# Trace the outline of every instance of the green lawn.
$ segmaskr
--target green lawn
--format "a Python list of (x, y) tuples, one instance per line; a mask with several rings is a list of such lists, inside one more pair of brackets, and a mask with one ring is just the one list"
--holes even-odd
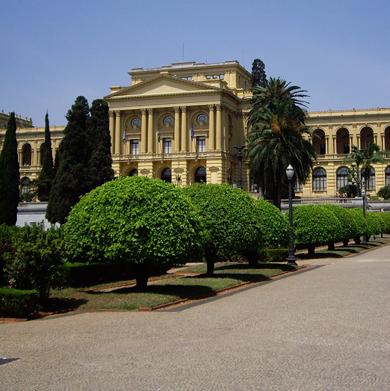
[[(248, 282), (264, 281), (275, 275), (285, 271), (296, 270), (285, 264), (261, 264), (256, 267), (250, 267), (246, 264), (228, 263), (218, 263), (215, 269), (215, 277), (205, 277), (205, 265), (201, 265), (182, 269), (180, 272), (191, 273), (201, 273), (196, 276), (181, 276), (175, 275), (151, 281), (146, 292), (137, 292), (132, 285), (132, 281), (125, 281), (108, 284), (101, 284), (97, 286), (81, 288), (68, 288), (61, 290), (52, 290), (50, 301), (46, 310), (59, 312), (74, 309), (83, 311), (106, 310), (133, 310), (141, 308), (153, 308), (160, 305), (183, 299), (196, 299), (213, 296), (220, 290), (239, 285)], [(106, 289), (113, 289), (109, 292), (103, 290)]]

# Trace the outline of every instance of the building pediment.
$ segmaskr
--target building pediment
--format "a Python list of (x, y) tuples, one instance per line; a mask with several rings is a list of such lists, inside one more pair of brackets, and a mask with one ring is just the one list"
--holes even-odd
[(208, 93), (213, 91), (216, 92), (222, 90), (219, 88), (207, 85), (203, 83), (183, 80), (167, 75), (159, 75), (159, 76), (150, 80), (128, 87), (123, 87), (107, 96), (106, 99), (112, 99), (128, 97), (158, 96), (161, 95), (172, 95), (190, 93), (201, 93), (203, 92)]

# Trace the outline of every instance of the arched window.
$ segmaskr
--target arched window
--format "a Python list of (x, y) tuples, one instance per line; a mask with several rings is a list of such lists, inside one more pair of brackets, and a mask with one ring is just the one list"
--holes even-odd
[(327, 185), (327, 177), (325, 169), (321, 167), (319, 167), (314, 169), (313, 174), (313, 191), (318, 192), (326, 191)]
[(367, 191), (374, 191), (375, 189), (376, 184), (375, 177), (375, 170), (373, 167), (369, 167), (369, 168), (360, 170), (362, 171), (361, 172), (362, 179), (363, 177), (366, 182), (365, 187)]
[(384, 135), (385, 139), (385, 150), (389, 151), (390, 149), (390, 126), (386, 128), (385, 131)]
[(336, 136), (336, 153), (339, 154), (348, 154), (350, 151), (350, 138), (348, 129), (344, 128), (342, 128), (337, 131)]
[(128, 176), (138, 176), (138, 170), (135, 168), (131, 170), (128, 174)]
[(195, 183), (206, 183), (206, 168), (202, 166), (196, 169), (194, 179), (195, 179)]
[(390, 185), (390, 166), (387, 166), (385, 170), (385, 185), (388, 186)]
[(366, 149), (371, 143), (372, 145), (374, 141), (373, 130), (369, 127), (365, 127), (361, 130), (360, 134), (360, 138), (361, 138), (360, 142), (361, 146), (361, 149)]
[(30, 144), (24, 144), (22, 148), (22, 165), (25, 166), (30, 166), (31, 164), (31, 160), (32, 152)]
[(326, 153), (325, 138), (325, 134), (323, 130), (321, 129), (316, 129), (313, 133), (313, 139), (312, 137), (313, 142), (313, 146), (315, 151), (317, 155), (323, 155)]
[(41, 167), (43, 165), (43, 161), (45, 152), (45, 143), (42, 143), (40, 147), (40, 157), (39, 162)]
[(336, 174), (336, 190), (338, 190), (343, 187), (348, 185), (348, 176), (349, 172), (347, 167), (341, 167), (337, 169)]
[(29, 178), (27, 177), (23, 177), (21, 180), (21, 195), (28, 194), (30, 191), (30, 186), (31, 182)]
[(166, 168), (162, 170), (161, 174), (161, 178), (163, 181), (170, 182), (172, 181), (171, 169), (170, 168)]

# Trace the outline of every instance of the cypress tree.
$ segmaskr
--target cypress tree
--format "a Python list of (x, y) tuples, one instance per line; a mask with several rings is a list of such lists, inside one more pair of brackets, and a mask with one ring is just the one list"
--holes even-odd
[(68, 121), (67, 125), (64, 130), (64, 137), (60, 145), (59, 152), (59, 157), (56, 161), (57, 168), (49, 198), (46, 216), (50, 222), (63, 224), (71, 209), (78, 201), (80, 197), (88, 191), (89, 176), (88, 175), (89, 145), (88, 131), (87, 126), (89, 122), (89, 108), (87, 100), (83, 97), (79, 95), (68, 112), (66, 117)]
[(9, 117), (7, 129), (5, 136), (3, 147), (0, 157), (0, 224), (15, 225), (17, 218), (17, 208), (19, 200), (19, 191), (20, 177), (16, 135), (16, 126), (15, 113), (11, 112)]
[(266, 77), (265, 69), (265, 65), (263, 61), (259, 59), (255, 59), (252, 64), (252, 84), (253, 88), (258, 87), (264, 87), (266, 83), (267, 78)]
[(37, 182), (37, 189), (38, 197), (40, 201), (48, 201), (49, 197), (50, 191), (54, 177), (54, 170), (53, 161), (51, 140), (49, 124), (48, 113), (46, 113), (45, 118), (45, 141), (43, 147), (42, 168), (39, 176)]
[(109, 118), (108, 114), (109, 110), (108, 105), (103, 99), (98, 99), (93, 101), (91, 108), (91, 116), (89, 120), (88, 129), (90, 143), (90, 154), (88, 166), (89, 181), (88, 182), (88, 191), (89, 191), (102, 184), (113, 179), (114, 173), (112, 168), (111, 147), (111, 140), (109, 132)]

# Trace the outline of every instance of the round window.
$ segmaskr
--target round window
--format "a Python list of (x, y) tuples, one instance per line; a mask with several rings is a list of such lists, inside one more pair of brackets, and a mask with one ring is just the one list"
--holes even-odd
[(173, 121), (174, 123), (173, 117), (169, 115), (168, 115), (163, 118), (163, 125), (167, 127), (169, 127), (173, 126)]
[(208, 119), (207, 115), (202, 113), (198, 115), (196, 120), (198, 124), (202, 126), (207, 124), (208, 120)]
[(134, 128), (139, 128), (141, 124), (141, 123), (140, 119), (136, 117), (137, 118), (133, 118), (131, 121), (131, 127)]

